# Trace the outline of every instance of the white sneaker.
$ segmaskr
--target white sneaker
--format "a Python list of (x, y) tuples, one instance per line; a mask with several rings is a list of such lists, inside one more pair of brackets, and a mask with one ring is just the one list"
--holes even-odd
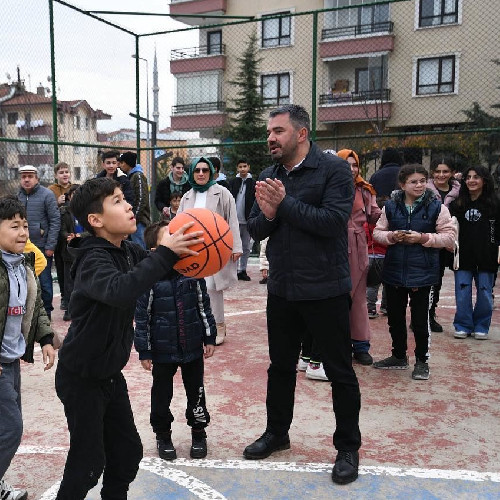
[(20, 490), (16, 489), (11, 486), (4, 480), (0, 480), (0, 500), (26, 500), (28, 497), (28, 492), (25, 490)]
[(468, 332), (460, 331), (455, 331), (454, 333), (454, 337), (459, 339), (463, 339), (467, 338), (470, 334), (466, 333)]
[(323, 365), (321, 362), (319, 365), (310, 363), (307, 367), (306, 372), (306, 377), (313, 380), (319, 380), (328, 381), (328, 379), (324, 370)]
[(476, 332), (472, 335), (477, 339), (480, 340), (484, 340), (488, 339), (488, 332)]
[(306, 360), (305, 362), (302, 358), (299, 358), (297, 369), (299, 371), (306, 371), (309, 364)]

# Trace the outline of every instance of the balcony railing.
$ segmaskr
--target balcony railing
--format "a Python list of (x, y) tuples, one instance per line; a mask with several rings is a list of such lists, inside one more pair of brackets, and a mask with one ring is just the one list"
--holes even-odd
[(335, 104), (360, 103), (368, 101), (373, 101), (377, 100), (382, 101), (390, 101), (390, 89), (380, 89), (376, 90), (355, 92), (338, 92), (320, 95), (320, 105)]
[(215, 45), (207, 46), (191, 47), (193, 48), (175, 49), (171, 50), (171, 60), (178, 60), (192, 58), (205, 57), (210, 56), (221, 55), (225, 54), (225, 44), (217, 44)]
[(322, 29), (322, 39), (338, 38), (343, 37), (356, 37), (362, 35), (378, 33), (392, 33), (394, 25), (392, 21), (381, 22), (368, 24), (348, 26), (328, 29)]
[(181, 114), (192, 114), (212, 112), (225, 112), (225, 102), (221, 101), (213, 102), (190, 104), (176, 105), (172, 107), (172, 114), (176, 115)]
[(45, 136), (52, 137), (52, 125), (41, 125), (43, 126), (31, 127), (24, 126), (18, 129), (18, 136), (22, 137), (31, 136)]

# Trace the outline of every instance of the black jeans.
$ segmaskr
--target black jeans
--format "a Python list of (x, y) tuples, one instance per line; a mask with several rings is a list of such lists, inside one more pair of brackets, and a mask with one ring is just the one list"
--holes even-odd
[(349, 324), (349, 295), (345, 294), (338, 297), (321, 300), (301, 301), (290, 301), (278, 296), (269, 294), (267, 304), (267, 316), (270, 365), (268, 371), (267, 400), (267, 431), (277, 435), (283, 435), (288, 432), (293, 418), (294, 397), (296, 382), (296, 366), (300, 351), (302, 334), (307, 329), (311, 334), (321, 353), (323, 365), (327, 376), (331, 380), (333, 408), (336, 419), (336, 429), (333, 436), (333, 443), (336, 449), (350, 451), (358, 450), (361, 444), (361, 436), (359, 428), (360, 394), (358, 381), (352, 366), (352, 351)]
[(431, 287), (425, 287), (414, 289), (386, 285), (387, 306), (389, 330), (392, 338), (392, 354), (399, 359), (405, 358), (407, 350), (406, 310), (408, 303), (410, 297), (411, 321), (416, 344), (415, 351), (415, 359), (426, 362), (428, 357), (429, 337), (429, 297)]
[(59, 363), (57, 369), (55, 382), (57, 394), (63, 404), (70, 435), (70, 447), (57, 500), (82, 500), (86, 498), (87, 492), (95, 486), (103, 472), (103, 485), (100, 496), (105, 500), (126, 500), (129, 484), (135, 479), (142, 456), (142, 444), (134, 422), (125, 379), (120, 372), (116, 377), (103, 380), (84, 379), (70, 372)]
[(70, 299), (74, 286), (74, 281), (71, 275), (71, 267), (73, 263), (72, 261), (64, 261), (64, 297), (69, 312), (69, 305)]
[(181, 364), (171, 363), (153, 363), (153, 383), (151, 391), (151, 405), (150, 422), (154, 432), (160, 435), (169, 433), (171, 429), (171, 424), (174, 420), (170, 407), (173, 395), (173, 379), (180, 365), (184, 387), (187, 398), (187, 405), (185, 414), (187, 425), (195, 429), (203, 429), (210, 423), (210, 416), (206, 406), (205, 394), (203, 382), (204, 376), (204, 360), (202, 356), (190, 362)]

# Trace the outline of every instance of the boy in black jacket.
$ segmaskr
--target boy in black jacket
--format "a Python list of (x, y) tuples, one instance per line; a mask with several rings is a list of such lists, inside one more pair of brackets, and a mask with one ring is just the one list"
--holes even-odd
[[(204, 382), (204, 359), (212, 356), (215, 350), (216, 322), (211, 310), (209, 297), (204, 279), (189, 278), (173, 270), (168, 273), (137, 301), (135, 316), (136, 329), (134, 343), (144, 369), (152, 371), (153, 379), (151, 394), (151, 405), (150, 422), (156, 435), (159, 456), (166, 460), (174, 460), (177, 456), (171, 437), (171, 424), (174, 418), (170, 410), (170, 405), (173, 395), (173, 380), (179, 366), (182, 373), (182, 378), (187, 398), (186, 417), (188, 426), (192, 427), (192, 444), (190, 452), (191, 458), (205, 458), (207, 454), (206, 434), (205, 429), (211, 420), (206, 405)], [(161, 221), (146, 228), (144, 235), (147, 248), (155, 249), (167, 230), (168, 221)]]
[(197, 254), (188, 248), (200, 241), (201, 231), (184, 236), (184, 231), (192, 224), (186, 225), (172, 235), (165, 233), (156, 251), (149, 255), (137, 245), (124, 240), (137, 229), (131, 205), (126, 201), (118, 182), (108, 178), (98, 178), (86, 181), (74, 194), (70, 206), (72, 213), (92, 236), (72, 239), (68, 247), (76, 259), (72, 269), (74, 288), (70, 301), (72, 323), (60, 352), (56, 376), (56, 391), (64, 406), (70, 434), (70, 445), (62, 482), (57, 496), (58, 500), (83, 500), (104, 471), (101, 495), (103, 499), (126, 499), (129, 485), (135, 477), (142, 455), (142, 445), (134, 422), (125, 380), (121, 371), (128, 361), (133, 340), (132, 323), (136, 299), (153, 285), (157, 278), (170, 270), (178, 258), (176, 254)]

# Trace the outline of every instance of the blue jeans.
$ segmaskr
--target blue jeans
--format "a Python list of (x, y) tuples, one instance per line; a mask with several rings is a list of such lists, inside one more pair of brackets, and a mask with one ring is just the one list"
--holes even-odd
[[(455, 272), (455, 285), (456, 311), (454, 321), (455, 331), (459, 331), (469, 333), (477, 332), (484, 333), (488, 333), (491, 321), (493, 306), (492, 292), (495, 274), (491, 272), (476, 272), (459, 270)], [(476, 302), (473, 308), (472, 303), (472, 283), (473, 279), (475, 283), (477, 293)]]
[(137, 228), (136, 232), (130, 235), (130, 238), (132, 242), (139, 244), (142, 248), (146, 249), (144, 238), (145, 225), (141, 223), (137, 223)]
[(46, 258), (47, 262), (47, 266), (39, 276), (39, 278), (41, 289), (41, 295), (44, 306), (45, 309), (49, 318), (50, 319), (53, 308), (52, 302), (53, 300), (53, 290), (52, 273), (51, 275), (52, 267), (52, 263), (53, 257), (48, 257), (45, 253), (44, 249), (40, 249), (44, 254)]

